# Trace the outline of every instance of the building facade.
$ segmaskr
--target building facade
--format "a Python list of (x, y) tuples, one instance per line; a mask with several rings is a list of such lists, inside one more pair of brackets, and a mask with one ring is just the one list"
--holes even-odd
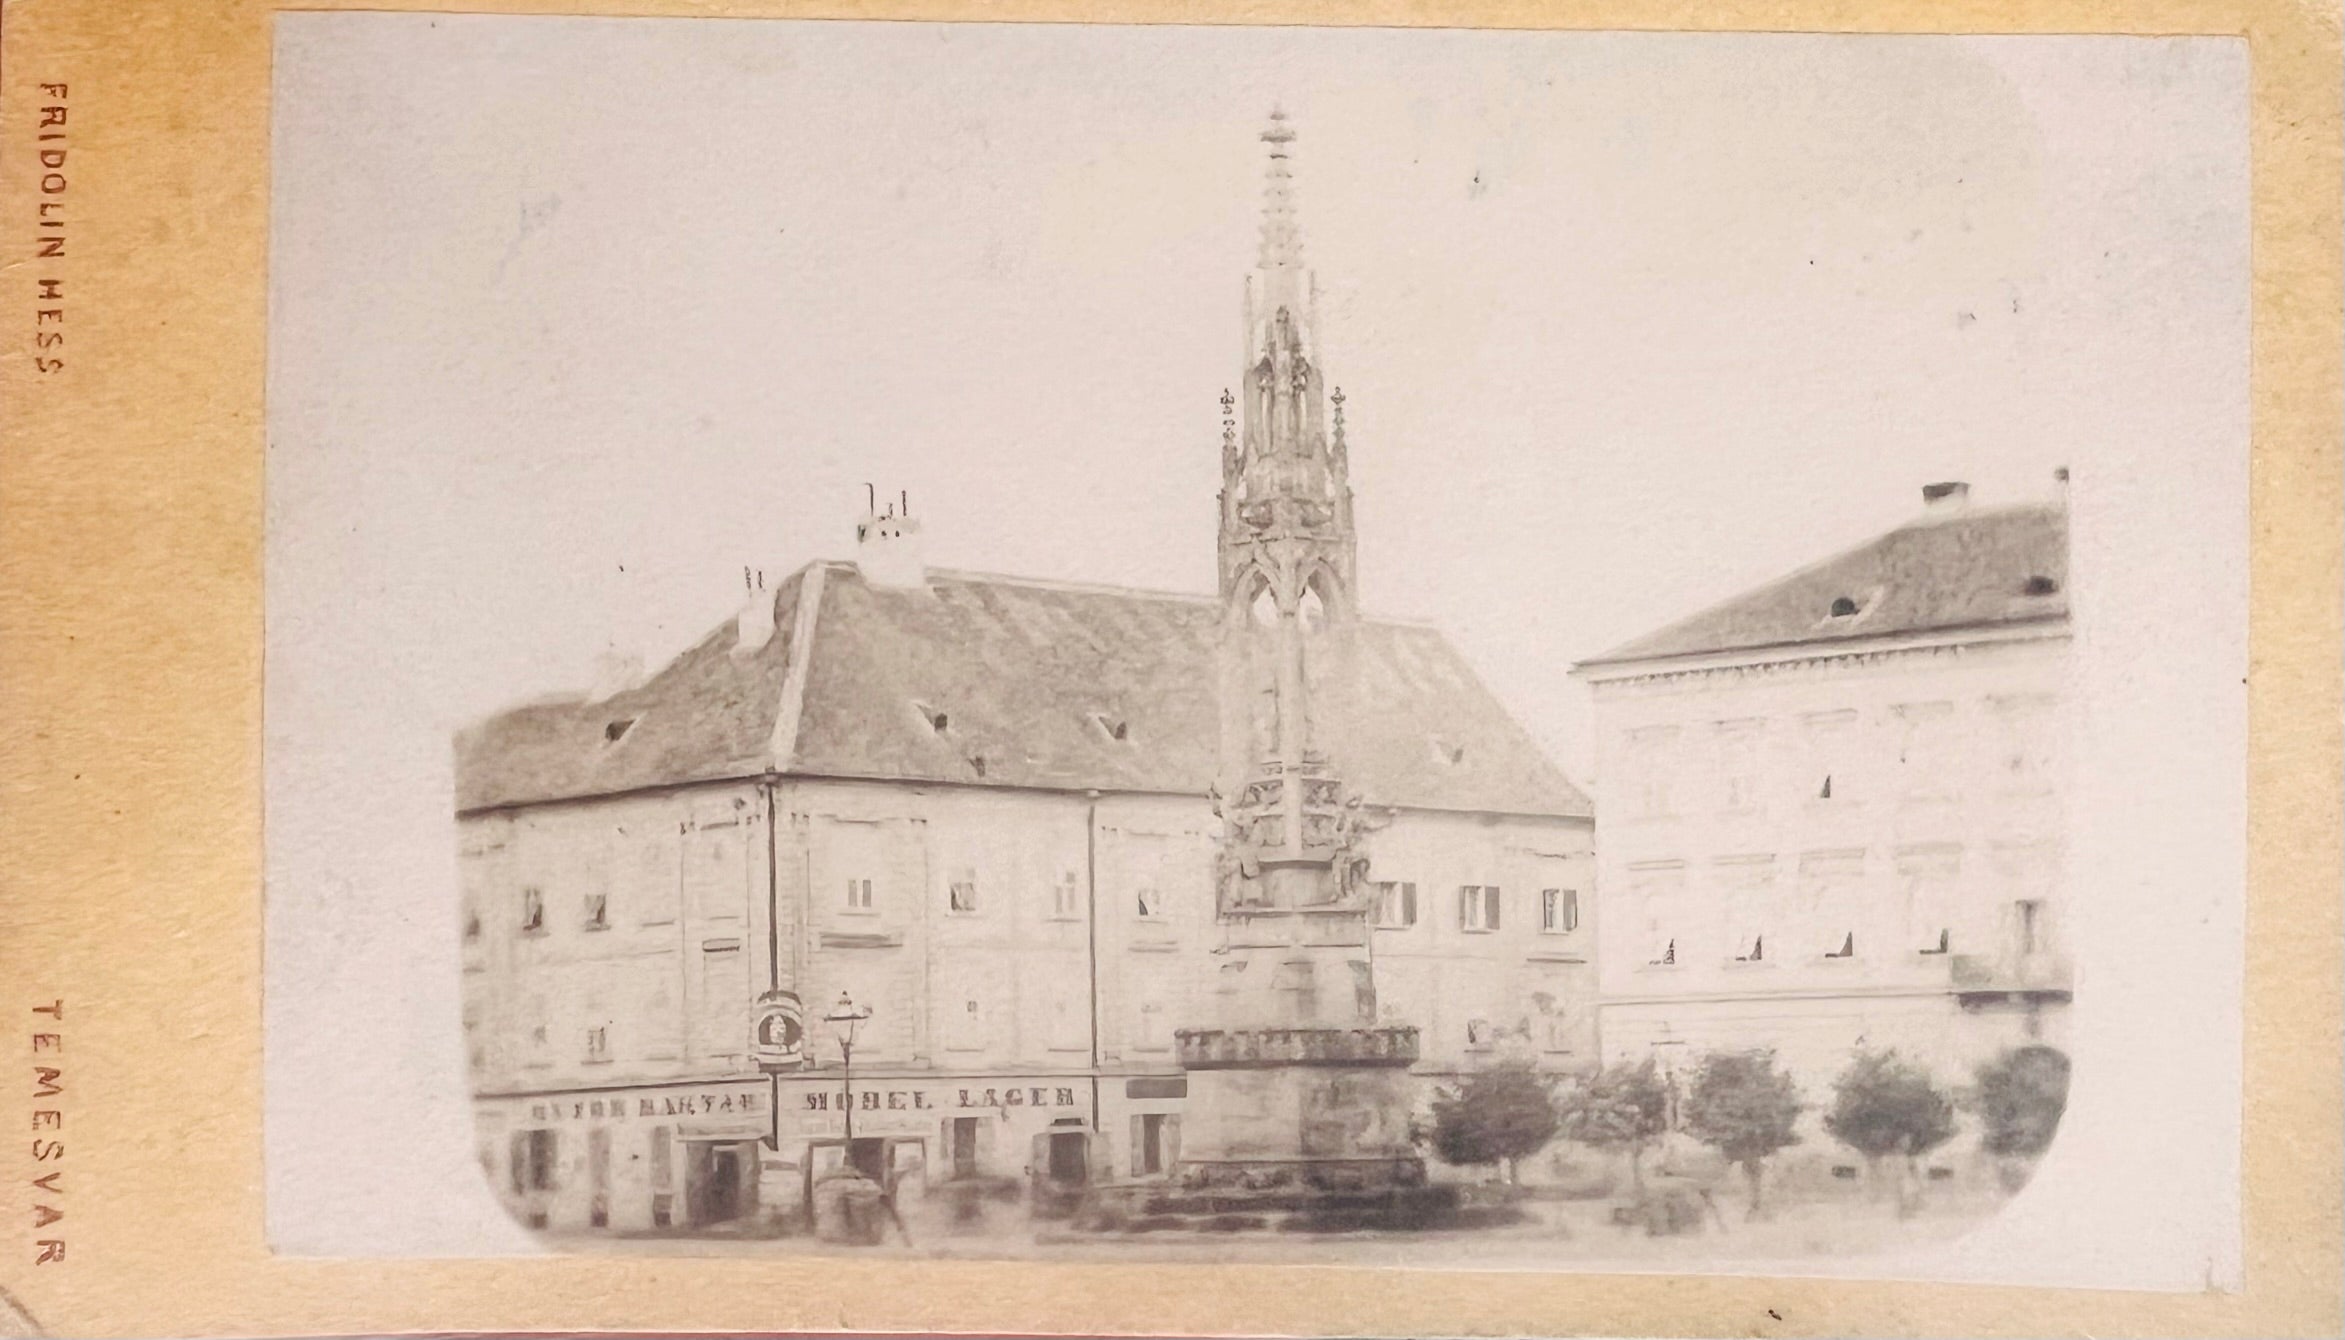
[[(1212, 1017), (1227, 941), (1217, 928), (1222, 738), (1258, 686), (1229, 658), (1227, 599), (928, 570), (908, 508), (875, 505), (859, 527), (854, 561), (809, 564), (643, 683), (591, 698), (522, 706), (466, 731), (456, 743), (468, 1034), (482, 1166), (523, 1223), (569, 1231), (689, 1231), (797, 1220), (826, 1172), (851, 1163), (912, 1204), (947, 1182), (1023, 1188), (1169, 1176), (1189, 1095), (1175, 1033)], [(1335, 560), (1300, 572), (1293, 602), (1342, 600), (1342, 655), (1312, 662), (1313, 737), (1356, 798), (1379, 1021), (1418, 1029), (1417, 1089), (1511, 1051), (1563, 1072), (1596, 1060), (1592, 811), (1434, 629), (1353, 614), (1349, 488), (1340, 468), (1324, 484), (1341, 511)], [(769, 1076), (751, 1045), (758, 1001), (787, 992), (805, 1004), (803, 1065)], [(1284, 162), (1274, 161), (1265, 246), (1297, 247)], [(822, 1015), (842, 995), (871, 1013), (853, 1032), (852, 1073)]]
[(1676, 1071), (1712, 1048), (1773, 1047), (1817, 1104), (1857, 1048), (1893, 1048), (1954, 1084), (2005, 1046), (2062, 1040), (2071, 981), (2059, 923), (2065, 895), (2069, 644), (2066, 515), (2060, 504), (1971, 509), (1964, 485), (1932, 485), (1913, 523), (1578, 666), (1593, 695), (1597, 725), (1603, 1046), (1608, 1061), (1652, 1057)]

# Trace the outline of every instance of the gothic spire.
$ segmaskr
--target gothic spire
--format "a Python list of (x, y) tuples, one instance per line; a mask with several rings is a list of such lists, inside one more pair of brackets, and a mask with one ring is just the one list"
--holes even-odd
[(1272, 109), (1268, 126), (1258, 137), (1269, 146), (1265, 185), (1259, 266), (1264, 270), (1293, 269), (1301, 264), (1301, 238), (1295, 215), (1290, 146), (1297, 136), (1282, 109)]

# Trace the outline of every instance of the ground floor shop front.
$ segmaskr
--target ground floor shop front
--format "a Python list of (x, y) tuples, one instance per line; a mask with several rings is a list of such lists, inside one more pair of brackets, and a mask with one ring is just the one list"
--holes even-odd
[(822, 1184), (850, 1168), (884, 1187), (895, 1212), (917, 1216), (932, 1198), (1015, 1202), (1034, 1213), (1069, 1207), (1090, 1182), (1167, 1176), (1177, 1162), (1186, 1082), (1180, 1074), (1006, 1073), (860, 1073), (847, 1080), (834, 1070), (778, 1077), (562, 1093), (483, 1095), (475, 1099), (481, 1164), (517, 1221), (537, 1229), (618, 1234), (791, 1232), (811, 1228)]

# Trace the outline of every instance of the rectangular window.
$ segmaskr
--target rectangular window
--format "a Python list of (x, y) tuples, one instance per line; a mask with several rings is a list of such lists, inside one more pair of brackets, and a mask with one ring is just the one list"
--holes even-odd
[(542, 891), (534, 886), (522, 889), (522, 907), (520, 929), (525, 933), (538, 933), (544, 930), (544, 903)]
[(1486, 1019), (1476, 1018), (1467, 1021), (1467, 1038), (1466, 1045), (1469, 1050), (1487, 1050), (1493, 1045), (1494, 1029), (1490, 1021)]
[(948, 910), (957, 914), (974, 914), (978, 909), (978, 888), (974, 870), (965, 869), (958, 872), (949, 883), (948, 894)]
[(1757, 809), (1759, 802), (1759, 749), (1762, 733), (1761, 723), (1753, 721), (1719, 722), (1717, 743), (1721, 809), (1730, 813), (1748, 813)]
[(550, 1191), (556, 1188), (558, 1132), (550, 1129), (535, 1129), (516, 1133), (524, 1141), (520, 1165), (516, 1168), (525, 1190)]
[(1637, 817), (1664, 818), (1673, 814), (1672, 775), (1678, 730), (1674, 727), (1648, 727), (1629, 732), (1628, 757), (1629, 792)]
[(1417, 885), (1412, 881), (1382, 881), (1374, 885), (1376, 895), (1375, 924), (1381, 928), (1398, 929), (1414, 926), (1417, 919)]
[(1077, 919), (1082, 915), (1083, 907), (1082, 891), (1077, 875), (1072, 872), (1063, 872), (1053, 891), (1052, 916), (1057, 919)]
[(1490, 932), (1499, 930), (1501, 922), (1501, 889), (1497, 886), (1483, 886), (1467, 885), (1459, 889), (1459, 922), (1461, 929), (1470, 932)]
[(1542, 931), (1548, 933), (1569, 933), (1577, 930), (1579, 923), (1579, 898), (1577, 890), (1550, 888), (1541, 891)]
[(1135, 1049), (1145, 1051), (1166, 1051), (1170, 1044), (1166, 1035), (1165, 1022), (1166, 1015), (1161, 1001), (1148, 1000), (1139, 1005)]
[(1170, 1136), (1178, 1119), (1168, 1114), (1146, 1113), (1133, 1115), (1131, 1119), (1131, 1174), (1136, 1177), (1163, 1175), (1171, 1165)]
[(601, 893), (587, 895), (584, 900), (583, 917), (583, 928), (594, 932), (607, 929), (610, 924), (608, 916), (608, 895)]
[(946, 1048), (956, 1051), (980, 1051), (985, 1046), (985, 1023), (979, 1000), (972, 997), (964, 999), (949, 1009), (946, 1022)]
[(958, 1180), (978, 1176), (980, 1169), (980, 1119), (973, 1117), (950, 1117), (950, 1145), (952, 1176)]
[(1141, 919), (1154, 920), (1161, 919), (1163, 914), (1161, 894), (1155, 887), (1143, 886), (1137, 890), (1137, 914)]
[(592, 1027), (586, 1031), (585, 1059), (589, 1062), (604, 1062), (610, 1059), (608, 1025)]
[(846, 880), (845, 899), (845, 908), (851, 911), (871, 911), (874, 907), (873, 882), (867, 878), (862, 879), (850, 878)]

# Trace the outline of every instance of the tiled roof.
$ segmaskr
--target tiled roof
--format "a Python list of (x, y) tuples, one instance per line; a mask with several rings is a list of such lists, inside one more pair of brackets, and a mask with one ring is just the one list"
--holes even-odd
[(1951, 630), (2059, 621), (2067, 618), (2067, 512), (2058, 505), (2040, 504), (1964, 511), (1943, 518), (1926, 517), (1580, 663), (1585, 667), (1696, 655), (1736, 652)]
[[(736, 655), (735, 623), (728, 621), (641, 686), (604, 699), (519, 707), (461, 733), (456, 750), (457, 808), (472, 810), (777, 771), (791, 774), (1060, 789), (1204, 794), (1216, 775), (1220, 723), (1216, 704), (1218, 603), (1204, 596), (1060, 585), (970, 574), (932, 573), (926, 590), (869, 585), (852, 565), (828, 562), (800, 571), (776, 592), (775, 633), (763, 647)], [(1370, 803), (1422, 808), (1586, 817), (1589, 806), (1434, 629), (1365, 620), (1358, 628), (1354, 681), (1321, 694), (1332, 762)]]

